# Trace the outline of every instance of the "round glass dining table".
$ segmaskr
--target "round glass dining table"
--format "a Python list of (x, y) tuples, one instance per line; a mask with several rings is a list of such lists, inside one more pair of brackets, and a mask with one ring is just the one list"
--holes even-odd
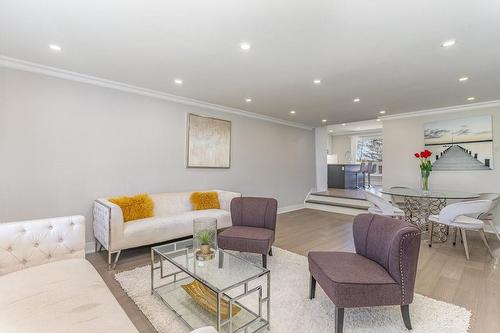
[[(381, 193), (391, 196), (393, 203), (401, 205), (405, 213), (405, 220), (416, 225), (422, 230), (427, 230), (428, 218), (431, 215), (438, 215), (443, 207), (444, 208), (449, 200), (459, 201), (479, 198), (479, 194), (475, 193), (457, 191), (441, 190), (421, 191), (423, 190), (404, 187), (394, 187), (381, 190)], [(445, 225), (438, 225), (433, 235), (443, 242), (446, 241), (448, 233), (448, 227)]]

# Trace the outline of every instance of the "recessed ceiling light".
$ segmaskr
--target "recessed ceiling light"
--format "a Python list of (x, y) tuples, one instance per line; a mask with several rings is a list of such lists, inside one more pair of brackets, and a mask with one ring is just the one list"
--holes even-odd
[(322, 119), (323, 124), (324, 123), (327, 122), (327, 119)]
[(174, 82), (176, 85), (182, 85), (183, 83), (184, 82), (180, 79), (175, 79)]
[(240, 44), (240, 48), (245, 51), (246, 51), (250, 50), (251, 46), (249, 43), (245, 42), (244, 42)]
[(320, 79), (315, 79), (314, 78), (313, 83), (318, 85), (319, 83), (320, 85), (321, 81)]
[(377, 118), (376, 121), (379, 122), (382, 120), (379, 118)]
[(60, 46), (56, 44), (50, 44), (49, 47), (51, 50), (59, 52), (62, 50), (61, 46)]
[(380, 114), (384, 114), (387, 112), (384, 110), (379, 111)]
[(475, 99), (475, 97), (468, 97), (467, 100), (470, 101), (474, 101)]
[(346, 123), (343, 123), (340, 125), (345, 126), (346, 126)]
[(355, 98), (354, 97), (353, 102), (357, 103), (360, 102), (360, 98)]
[(252, 99), (251, 98), (247, 98), (244, 100), (248, 103), (251, 103), (252, 101)]
[(291, 114), (295, 114), (297, 112), (295, 110), (291, 110), (290, 112)]
[(448, 41), (444, 41), (441, 45), (443, 47), (450, 47), (456, 44), (456, 41), (454, 40), (446, 40)]
[(460, 79), (459, 77), (459, 82), (464, 82), (468, 80), (470, 78), (466, 77), (461, 77)]

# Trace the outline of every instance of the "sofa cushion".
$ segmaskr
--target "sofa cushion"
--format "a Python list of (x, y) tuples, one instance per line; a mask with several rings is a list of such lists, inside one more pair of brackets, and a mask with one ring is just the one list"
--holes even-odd
[(339, 252), (313, 252), (308, 253), (309, 269), (313, 277), (317, 280), (319, 284), (335, 305), (339, 307), (358, 307), (384, 305), (396, 305), (401, 303), (401, 288), (384, 268), (376, 262), (355, 253)]
[(166, 216), (156, 216), (151, 218), (133, 221), (124, 225), (124, 236), (119, 247), (126, 248), (140, 246), (148, 244), (152, 244), (165, 241), (167, 239), (172, 239), (189, 236), (193, 234), (193, 219), (201, 217), (212, 217), (217, 219), (217, 225), (219, 229), (231, 226), (231, 220), (230, 213), (224, 210), (216, 209), (209, 209), (211, 210), (190, 211), (174, 215)]
[(150, 194), (155, 204), (154, 212), (154, 216), (167, 216), (187, 212), (192, 210), (192, 208), (190, 200), (191, 192), (182, 192), (178, 193), (164, 193)]
[(190, 201), (194, 210), (219, 209), (220, 209), (220, 205), (218, 197), (218, 193), (214, 191), (209, 192), (194, 192), (191, 194)]
[(224, 249), (246, 252), (267, 254), (274, 240), (274, 231), (269, 229), (241, 226), (233, 226), (219, 234), (218, 239), (218, 246)]
[(26, 269), (5, 275), (0, 277), (0, 328), (0, 332), (43, 332), (60, 333), (77, 332), (137, 332), (134, 326), (109, 290), (104, 282), (92, 265), (84, 259), (67, 259)]
[(123, 219), (124, 222), (147, 218), (153, 216), (154, 208), (154, 202), (148, 194), (140, 194), (133, 196), (126, 196), (111, 198), (107, 200), (119, 206), (122, 211)]

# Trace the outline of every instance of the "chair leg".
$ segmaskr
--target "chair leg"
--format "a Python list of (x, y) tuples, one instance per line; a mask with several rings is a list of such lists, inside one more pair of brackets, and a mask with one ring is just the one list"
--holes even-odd
[(466, 236), (466, 231), (464, 229), (460, 229), (461, 234), (465, 251), (466, 257), (468, 261), (470, 259), (469, 254), (469, 250), (467, 241)]
[(432, 221), (429, 223), (431, 224), (430, 228), (429, 237), (429, 247), (432, 247), (433, 233), (434, 226), (434, 222)]
[(454, 230), (454, 235), (453, 246), (457, 245), (456, 244), (457, 236), (458, 231), (457, 233), (458, 228), (455, 227)]
[(262, 266), (265, 268), (267, 268), (267, 254), (262, 254)]
[(499, 241), (500, 239), (500, 235), (496, 227), (493, 223), (493, 221), (494, 220), (490, 219), (488, 220), (487, 220), (497, 237), (498, 239)]
[(401, 305), (401, 311), (403, 319), (405, 325), (408, 330), (412, 330), (412, 328), (409, 311), (409, 305)]
[(342, 333), (343, 331), (344, 312), (344, 308), (340, 308), (336, 306), (335, 307), (335, 333)]
[(490, 256), (494, 258), (493, 252), (492, 251), (488, 243), (484, 230), (480, 230), (480, 234), (483, 241), (483, 242), (487, 248), (490, 255)]
[(268, 255), (271, 256), (273, 256), (272, 248), (270, 248)]
[(316, 285), (316, 281), (314, 277), (311, 274), (310, 279), (310, 298), (311, 300), (315, 298)]

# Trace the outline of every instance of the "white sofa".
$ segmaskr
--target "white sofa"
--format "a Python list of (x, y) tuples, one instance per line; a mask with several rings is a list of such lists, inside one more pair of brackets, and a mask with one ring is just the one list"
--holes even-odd
[(67, 333), (72, 332), (138, 332), (114, 297), (96, 270), (85, 258), (85, 221), (83, 216), (66, 217), (7, 223), (0, 223), (0, 332), (18, 333), (31, 332)]
[(93, 226), (96, 243), (101, 245), (108, 251), (108, 265), (112, 265), (112, 255), (116, 254), (114, 261), (115, 266), (122, 250), (162, 242), (192, 235), (193, 231), (193, 219), (200, 217), (213, 217), (217, 218), (218, 229), (231, 226), (230, 205), (232, 199), (242, 195), (238, 193), (218, 190), (211, 190), (217, 192), (220, 204), (220, 209), (214, 209), (194, 211), (190, 202), (191, 192), (150, 194), (154, 204), (154, 217), (142, 219), (124, 223), (122, 212), (119, 206), (110, 202), (105, 198), (101, 198), (95, 201)]

